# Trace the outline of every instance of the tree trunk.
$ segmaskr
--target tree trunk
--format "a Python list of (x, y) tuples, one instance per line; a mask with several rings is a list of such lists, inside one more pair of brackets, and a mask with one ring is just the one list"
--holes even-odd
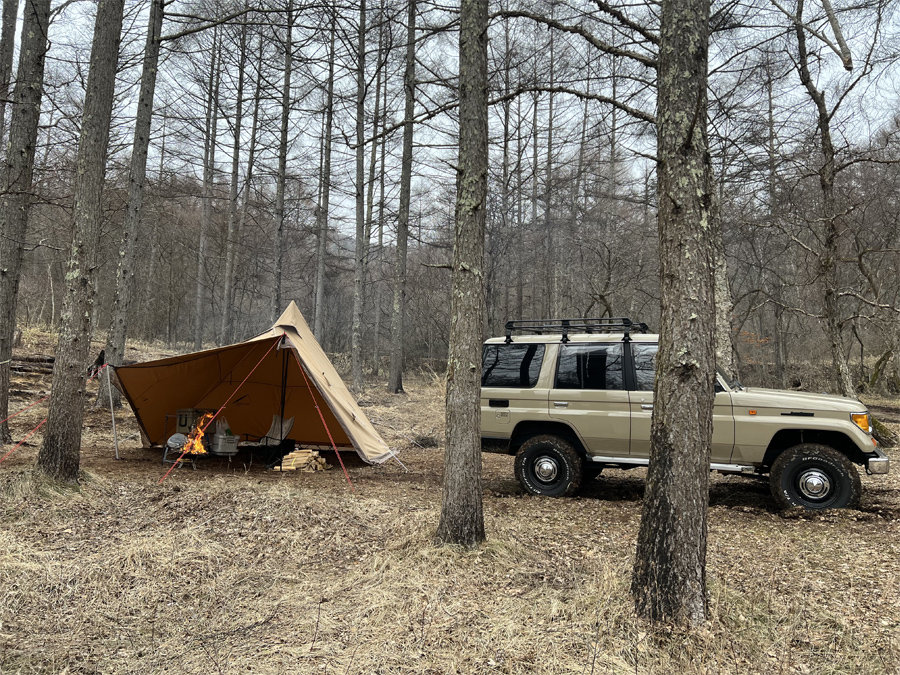
[(709, 216), (712, 183), (707, 141), (707, 97), (706, 90), (709, 0), (663, 0), (659, 52), (657, 117), (661, 323), (651, 434), (651, 453), (631, 588), (639, 614), (652, 620), (697, 626), (706, 620), (706, 557), (708, 490), (715, 359), (714, 254)]
[(209, 89), (207, 100), (205, 137), (204, 144), (204, 166), (201, 226), (199, 238), (194, 320), (194, 350), (199, 351), (202, 347), (202, 342), (206, 303), (206, 251), (212, 218), (212, 203), (214, 187), (216, 143), (218, 123), (218, 99), (221, 74), (220, 48), (217, 37), (218, 30), (214, 29), (210, 68)]
[[(767, 65), (766, 71), (767, 111), (767, 186), (769, 205), (769, 219), (771, 224), (776, 225), (778, 218), (777, 172), (776, 151), (776, 133), (774, 115), (774, 101), (772, 76)], [(776, 385), (782, 389), (787, 387), (785, 367), (786, 361), (786, 347), (784, 317), (784, 283), (779, 274), (775, 275), (773, 292), (774, 298), (774, 317), (775, 329), (773, 339)]]
[(102, 199), (120, 39), (123, 19), (124, 0), (100, 0), (97, 11), (76, 168), (74, 189), (72, 246), (66, 274), (66, 292), (59, 335), (46, 430), (37, 461), (37, 468), (57, 481), (73, 483), (78, 482), (85, 391), (91, 332), (90, 319), (94, 293), (94, 273), (97, 268), (103, 211)]
[(515, 246), (516, 304), (515, 319), (521, 320), (524, 316), (524, 296), (525, 244), (524, 195), (525, 179), (523, 173), (523, 160), (525, 145), (523, 134), (523, 118), (521, 106), (522, 97), (517, 97), (516, 101), (517, 111), (517, 124), (516, 167), (515, 171), (516, 175), (517, 196), (516, 201), (516, 242)]
[(737, 377), (734, 355), (731, 320), (733, 308), (732, 297), (728, 277), (728, 268), (724, 245), (721, 203), (717, 190), (713, 188), (710, 195), (709, 219), (715, 260), (714, 270), (715, 278), (716, 364), (726, 374), (730, 381)]
[(293, 4), (289, 1), (287, 9), (287, 19), (285, 45), (285, 52), (280, 129), (275, 213), (276, 227), (275, 250), (275, 292), (273, 296), (272, 321), (276, 320), (283, 309), (282, 288), (284, 241), (285, 219), (285, 192), (287, 176), (286, 168), (287, 164), (288, 131), (290, 112), (290, 91), (292, 76), (292, 67), (293, 47), (292, 30), (294, 21)]
[(0, 147), (6, 149), (4, 141), (6, 137), (5, 132), (7, 103), (14, 55), (16, 21), (18, 10), (18, 0), (3, 0), (2, 9), (2, 29), (0, 29)]
[(457, 170), (456, 222), (451, 285), (451, 323), (448, 358), (446, 416), (446, 443), (441, 515), (436, 538), (441, 543), (473, 547), (485, 539), (482, 498), (480, 416), (481, 353), (485, 312), (484, 289), (484, 250), (488, 163), (487, 42), (488, 0), (462, 0), (460, 18), (459, 59), (459, 160)]
[[(124, 220), (116, 277), (116, 291), (111, 323), (105, 347), (106, 362), (116, 367), (123, 363), (126, 344), (129, 312), (134, 294), (134, 273), (136, 254), (136, 243), (141, 221), (156, 80), (160, 48), (160, 39), (164, 13), (164, 0), (152, 0), (145, 49), (133, 143), (128, 190), (128, 199)], [(104, 405), (108, 399), (110, 390), (106, 378), (100, 378), (100, 385), (96, 405)], [(114, 407), (121, 407), (121, 398), (118, 389), (112, 388)]]
[(796, 33), (798, 44), (798, 68), (800, 79), (816, 107), (818, 127), (823, 161), (818, 171), (822, 200), (822, 221), (826, 230), (822, 236), (823, 248), (819, 255), (820, 270), (824, 291), (824, 326), (830, 349), (837, 392), (844, 397), (857, 398), (846, 355), (838, 304), (837, 264), (840, 258), (838, 249), (839, 229), (834, 188), (836, 173), (836, 155), (832, 140), (830, 127), (831, 115), (826, 106), (824, 93), (816, 88), (809, 71), (805, 31), (802, 25), (803, 0), (798, 0)]
[[(10, 364), (16, 321), (17, 303), (31, 193), (35, 154), (40, 113), (50, 8), (50, 0), (30, 0), (25, 7), (19, 61), (11, 114), (10, 141), (0, 176), (0, 275), (0, 419), (7, 419), (9, 407)], [(0, 444), (11, 440), (7, 421), (0, 424)]]
[(319, 342), (323, 342), (324, 332), (325, 278), (328, 231), (328, 217), (330, 193), (332, 138), (335, 67), (336, 21), (332, 15), (329, 54), (329, 74), (326, 95), (323, 164), (321, 198), (317, 214), (317, 264), (316, 281), (314, 335)]
[(362, 328), (365, 279), (365, 267), (368, 244), (365, 238), (365, 198), (364, 194), (365, 180), (364, 154), (365, 150), (365, 95), (366, 91), (365, 60), (366, 0), (361, 0), (360, 4), (357, 67), (356, 130), (356, 234), (354, 264), (354, 288), (351, 339), (351, 356), (352, 388), (355, 395), (360, 395), (364, 385), (364, 378), (362, 362)]
[(247, 24), (245, 20), (241, 23), (240, 48), (238, 58), (238, 76), (233, 134), (231, 177), (229, 193), (229, 212), (226, 232), (221, 321), (218, 332), (218, 345), (226, 344), (227, 334), (231, 331), (232, 315), (231, 299), (234, 285), (234, 272), (237, 244), (238, 198), (239, 194), (240, 156), (243, 143), (242, 135), (243, 121), (244, 86), (247, 57)]
[[(544, 247), (543, 256), (546, 256), (542, 265), (545, 271), (545, 294), (544, 317), (549, 319), (555, 315), (556, 305), (556, 257), (554, 251), (553, 223), (552, 218), (553, 181), (554, 105), (554, 95), (552, 88), (549, 97), (547, 119), (548, 123), (544, 194)], [(549, 37), (550, 41), (549, 85), (553, 88), (555, 77), (555, 49), (554, 32), (550, 31)], [(553, 7), (551, 3), (551, 16)]]
[(375, 260), (377, 280), (374, 304), (375, 312), (375, 323), (374, 332), (375, 338), (373, 375), (378, 378), (381, 373), (381, 355), (382, 311), (384, 283), (384, 237), (385, 221), (386, 163), (387, 145), (386, 141), (387, 129), (388, 79), (386, 74), (383, 89), (381, 125), (382, 141), (380, 145), (379, 199), (378, 208), (378, 228), (376, 254)]
[(393, 293), (390, 368), (388, 391), (395, 394), (403, 393), (404, 325), (406, 306), (407, 257), (413, 152), (413, 120), (415, 105), (415, 46), (416, 0), (408, 0), (406, 59), (404, 78), (405, 105), (399, 205), (396, 250), (396, 266)]
[[(233, 237), (239, 248), (247, 219), (255, 167), (259, 130), (259, 114), (261, 102), (263, 82), (264, 54), (265, 42), (259, 39), (259, 53), (257, 59), (257, 75), (251, 124), (250, 143), (248, 152), (247, 169), (241, 202), (241, 209)], [(236, 251), (233, 262), (233, 277), (230, 291), (227, 297), (229, 305), (233, 308), (241, 305), (235, 298), (235, 289), (237, 270)], [(223, 339), (223, 344), (231, 344), (234, 340), (235, 327), (233, 318), (235, 309), (231, 313), (232, 319), (228, 322)]]
[[(372, 239), (374, 218), (375, 173), (377, 168), (378, 152), (379, 145), (383, 145), (383, 141), (379, 143), (378, 135), (381, 115), (381, 89), (383, 81), (384, 70), (382, 63), (384, 44), (384, 23), (383, 18), (379, 23), (379, 32), (378, 49), (376, 60), (375, 104), (373, 114), (372, 146), (370, 151), (369, 174), (366, 203), (365, 238), (367, 245), (365, 266), (367, 270), (372, 256), (369, 246)], [(373, 356), (377, 355), (378, 334), (377, 330), (368, 342), (375, 344)], [(368, 283), (374, 286), (381, 282), (376, 275)], [(372, 307), (375, 315), (379, 313), (377, 304)]]

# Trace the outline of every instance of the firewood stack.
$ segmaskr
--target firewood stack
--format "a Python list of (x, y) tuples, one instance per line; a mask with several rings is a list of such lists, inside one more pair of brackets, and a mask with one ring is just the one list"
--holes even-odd
[(325, 459), (320, 456), (318, 452), (309, 449), (301, 448), (295, 450), (284, 457), (281, 466), (274, 467), (274, 471), (290, 471), (313, 472), (326, 470), (330, 468)]

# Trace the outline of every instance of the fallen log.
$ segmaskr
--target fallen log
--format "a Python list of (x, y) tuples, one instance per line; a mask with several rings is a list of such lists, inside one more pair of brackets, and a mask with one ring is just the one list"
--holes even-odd
[(14, 362), (10, 366), (10, 370), (17, 373), (36, 374), (52, 374), (53, 370), (52, 366), (40, 365), (31, 365)]
[(18, 359), (13, 359), (16, 361), (31, 363), (46, 363), (51, 364), (55, 362), (55, 357), (48, 355), (31, 355), (29, 356), (25, 356)]

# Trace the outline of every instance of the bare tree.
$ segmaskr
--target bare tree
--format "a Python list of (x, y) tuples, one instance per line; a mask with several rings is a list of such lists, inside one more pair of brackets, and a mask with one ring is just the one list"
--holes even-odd
[(284, 308), (281, 295), (285, 218), (285, 192), (287, 177), (288, 134), (290, 111), (290, 94), (292, 78), (293, 43), (292, 33), (294, 21), (293, 2), (289, 0), (286, 10), (286, 33), (283, 47), (285, 52), (283, 74), (280, 128), (278, 151), (278, 162), (275, 211), (276, 229), (275, 252), (275, 292), (273, 296), (272, 318), (273, 322)]
[(45, 436), (37, 460), (38, 469), (54, 479), (70, 483), (78, 481), (84, 400), (91, 332), (91, 311), (103, 213), (101, 200), (103, 189), (123, 16), (124, 0), (100, 0), (98, 5), (77, 161), (74, 194), (72, 246), (66, 274), (66, 291), (60, 327)]
[(707, 68), (709, 0), (662, 0), (658, 77), (657, 128), (658, 221), (661, 290), (660, 336), (651, 431), (651, 453), (631, 588), (639, 614), (651, 619), (699, 626), (706, 618), (706, 560), (708, 489), (715, 374), (714, 250), (711, 241), (710, 206), (712, 185), (707, 136)]
[(202, 210), (197, 257), (197, 272), (195, 296), (194, 327), (194, 349), (199, 350), (202, 346), (204, 319), (206, 308), (206, 274), (208, 238), (212, 225), (212, 203), (216, 168), (215, 163), (217, 133), (218, 129), (219, 95), (222, 68), (221, 63), (221, 46), (218, 40), (218, 29), (214, 27), (211, 50), (209, 75), (207, 83), (206, 118), (204, 140), (202, 198)]
[[(160, 39), (164, 15), (164, 0), (151, 0), (150, 10), (133, 143), (128, 186), (128, 200), (126, 209), (116, 275), (116, 291), (111, 323), (105, 346), (106, 361), (113, 366), (121, 365), (124, 357), (128, 327), (128, 319), (134, 293), (134, 273), (136, 253), (136, 243), (141, 221), (155, 92), (161, 43)], [(101, 405), (107, 400), (109, 394), (107, 380), (102, 379), (96, 404)], [(119, 391), (115, 388), (112, 392), (115, 407), (121, 405)]]
[(232, 159), (228, 219), (225, 236), (225, 266), (223, 278), (223, 289), (221, 319), (218, 334), (218, 344), (226, 344), (232, 327), (232, 300), (235, 272), (235, 262), (238, 243), (238, 221), (240, 161), (243, 144), (242, 132), (243, 126), (245, 73), (247, 65), (247, 21), (241, 21), (240, 28), (237, 69), (238, 80), (236, 85), (233, 133)]
[(0, 146), (4, 146), (5, 134), (7, 101), (9, 90), (14, 55), (15, 29), (19, 3), (18, 0), (3, 0), (2, 7), (2, 29), (0, 29)]
[(362, 349), (362, 327), (368, 241), (366, 240), (364, 191), (365, 185), (365, 106), (366, 84), (366, 0), (360, 0), (357, 64), (356, 123), (356, 227), (355, 240), (353, 308), (351, 334), (351, 365), (352, 387), (356, 395), (360, 394), (364, 385)]
[(317, 265), (316, 272), (314, 333), (318, 341), (323, 341), (325, 319), (325, 278), (328, 232), (328, 220), (330, 203), (332, 149), (332, 141), (334, 105), (335, 55), (336, 31), (336, 15), (332, 12), (330, 24), (330, 36), (324, 120), (322, 172), (320, 178), (320, 201), (317, 208), (316, 219), (317, 244), (316, 255)]
[[(796, 65), (800, 79), (816, 109), (816, 117), (822, 160), (818, 168), (819, 183), (822, 195), (821, 221), (824, 225), (824, 231), (821, 237), (822, 245), (818, 258), (824, 294), (823, 303), (823, 318), (825, 330), (829, 343), (837, 389), (841, 395), (855, 398), (856, 394), (847, 360), (838, 305), (839, 297), (837, 270), (839, 258), (840, 217), (835, 196), (836, 154), (831, 132), (831, 121), (840, 99), (833, 110), (829, 110), (826, 104), (825, 95), (814, 83), (809, 69), (809, 54), (806, 43), (806, 30), (803, 24), (804, 0), (797, 0), (795, 30), (798, 48), (798, 59)], [(844, 44), (845, 63), (849, 63), (849, 52)], [(832, 14), (832, 26), (838, 26)], [(844, 42), (838, 30), (839, 41)]]
[[(9, 407), (10, 364), (16, 321), (18, 296), (31, 194), (38, 126), (43, 90), (45, 55), (48, 48), (47, 37), (51, 0), (29, 0), (25, 6), (18, 70), (12, 106), (9, 149), (4, 158), (3, 170), (0, 176), (0, 275), (0, 418), (7, 419)], [(0, 443), (9, 442), (12, 438), (5, 420), (0, 426)]]
[(472, 547), (485, 539), (482, 497), (480, 419), (481, 354), (485, 312), (484, 289), (484, 252), (488, 162), (487, 30), (488, 22), (488, 0), (462, 0), (460, 16), (459, 61), (459, 159), (457, 169), (457, 193), (451, 287), (451, 323), (447, 378), (446, 421), (446, 441), (441, 515), (436, 537), (439, 542)]
[(404, 76), (404, 89), (405, 99), (399, 208), (397, 230), (395, 279), (394, 280), (391, 333), (391, 354), (388, 390), (392, 393), (403, 393), (404, 325), (406, 309), (407, 260), (413, 153), (413, 120), (415, 109), (415, 46), (416, 0), (408, 0), (406, 56), (406, 62)]

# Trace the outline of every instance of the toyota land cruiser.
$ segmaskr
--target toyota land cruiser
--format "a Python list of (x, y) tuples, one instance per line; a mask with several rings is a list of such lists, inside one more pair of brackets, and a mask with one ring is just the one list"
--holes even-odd
[[(573, 319), (507, 322), (505, 337), (488, 339), (483, 348), (481, 402), (482, 450), (515, 455), (515, 477), (526, 491), (535, 495), (572, 496), (583, 482), (598, 476), (605, 467), (625, 469), (648, 465), (655, 368), (658, 336), (649, 333), (645, 324), (619, 319)], [(868, 411), (859, 401), (835, 396), (744, 387), (737, 381), (728, 383), (721, 373), (717, 374), (710, 470), (739, 474), (768, 474), (772, 493), (781, 507), (800, 506), (810, 509), (853, 507), (859, 502), (861, 488), (857, 465), (872, 474), (888, 474), (889, 461), (872, 436)]]

